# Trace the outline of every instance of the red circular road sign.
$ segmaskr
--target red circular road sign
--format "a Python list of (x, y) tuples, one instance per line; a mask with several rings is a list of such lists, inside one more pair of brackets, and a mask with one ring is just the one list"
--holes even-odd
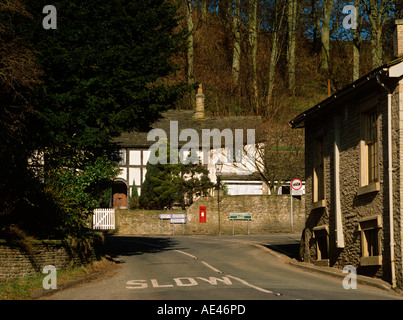
[(302, 185), (302, 180), (298, 179), (294, 179), (293, 181), (292, 179), (291, 185), (292, 189), (296, 191), (300, 190), (302, 188), (303, 184)]

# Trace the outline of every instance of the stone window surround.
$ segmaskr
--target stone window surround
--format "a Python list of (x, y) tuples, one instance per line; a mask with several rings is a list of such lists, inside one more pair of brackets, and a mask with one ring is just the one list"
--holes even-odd
[(329, 229), (328, 225), (320, 225), (322, 226), (317, 226), (313, 228), (313, 238), (315, 239), (316, 247), (317, 260), (314, 261), (314, 264), (320, 266), (329, 266), (329, 260), (328, 258), (324, 259), (322, 259), (320, 249), (319, 251), (318, 244), (318, 239), (322, 237), (326, 237), (327, 245), (327, 252), (329, 255)]
[[(377, 215), (375, 216), (366, 217), (358, 220), (359, 225), (358, 226), (358, 230), (361, 234), (361, 251), (360, 266), (371, 266), (382, 265), (381, 243), (379, 233), (382, 228), (382, 215)], [(369, 230), (377, 230), (377, 237), (376, 242), (377, 240), (378, 255), (368, 256), (368, 245), (367, 240), (364, 232)]]
[[(326, 206), (326, 183), (325, 179), (326, 175), (325, 159), (324, 154), (324, 128), (322, 125), (316, 132), (314, 138), (314, 162), (312, 174), (312, 209), (323, 208)], [(315, 147), (319, 141), (321, 144), (321, 155), (322, 159), (321, 160), (323, 168), (320, 176), (316, 177), (315, 157), (316, 159), (317, 155), (315, 154), (317, 151)], [(323, 180), (321, 185), (323, 189), (318, 191), (318, 181), (319, 179)]]
[[(379, 172), (380, 172), (379, 163), (379, 154), (380, 132), (380, 115), (377, 106), (377, 100), (373, 101), (367, 100), (366, 103), (361, 105), (359, 109), (360, 115), (360, 134), (361, 136), (359, 146), (360, 153), (359, 164), (360, 168), (359, 175), (359, 184), (358, 188), (357, 195), (361, 195), (369, 193), (376, 192), (380, 191)], [(378, 178), (373, 182), (368, 184), (368, 172), (367, 174), (368, 166), (368, 158), (366, 154), (367, 150), (365, 135), (365, 131), (366, 127), (365, 122), (367, 118), (367, 113), (377, 111), (377, 145), (378, 151), (377, 153), (378, 161), (376, 161), (378, 167), (377, 172)]]

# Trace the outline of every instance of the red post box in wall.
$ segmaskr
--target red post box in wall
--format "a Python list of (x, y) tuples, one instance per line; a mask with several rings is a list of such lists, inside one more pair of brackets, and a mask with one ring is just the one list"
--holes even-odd
[(206, 206), (199, 206), (199, 223), (206, 223), (206, 212), (207, 214)]

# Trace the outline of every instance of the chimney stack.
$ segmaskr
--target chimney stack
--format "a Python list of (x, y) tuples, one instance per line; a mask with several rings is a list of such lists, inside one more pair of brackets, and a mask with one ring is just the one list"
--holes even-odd
[(399, 19), (395, 21), (396, 26), (394, 35), (393, 39), (394, 49), (394, 56), (397, 57), (403, 55), (403, 19)]
[(198, 89), (198, 93), (196, 95), (196, 110), (194, 116), (194, 118), (199, 119), (204, 118), (204, 103), (205, 97), (203, 93), (202, 86), (202, 84), (200, 84)]

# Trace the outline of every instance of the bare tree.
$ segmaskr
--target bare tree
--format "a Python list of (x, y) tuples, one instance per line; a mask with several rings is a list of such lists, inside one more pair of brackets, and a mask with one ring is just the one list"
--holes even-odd
[(289, 85), (289, 89), (292, 96), (296, 95), (295, 94), (296, 71), (295, 60), (296, 36), (297, 14), (298, 0), (288, 0), (288, 31), (287, 54), (288, 78)]
[(262, 179), (268, 186), (271, 195), (275, 195), (279, 193), (279, 188), (286, 182), (296, 178), (300, 178), (304, 179), (304, 141), (302, 132), (288, 128), (289, 127), (273, 126), (267, 134), (266, 142), (260, 148), (256, 148), (257, 152), (257, 169)]
[(270, 106), (274, 88), (276, 68), (277, 63), (280, 57), (280, 52), (279, 48), (280, 48), (279, 42), (280, 36), (280, 30), (282, 29), (283, 21), (285, 16), (286, 0), (274, 0), (274, 20), (272, 30), (272, 45), (269, 66), (268, 87), (268, 91), (266, 97), (266, 103), (268, 108)]
[(233, 55), (232, 66), (232, 78), (234, 86), (238, 88), (239, 82), (240, 69), (241, 49), (241, 41), (240, 18), (240, 14), (241, 0), (235, 0), (234, 5), (233, 27), (234, 43)]
[(258, 0), (248, 0), (248, 8), (249, 30), (249, 57), (252, 76), (252, 86), (254, 102), (254, 106), (256, 114), (260, 113), (259, 112), (259, 99), (258, 101), (259, 95), (258, 89), (257, 72), (257, 61), (256, 61), (258, 45), (258, 30), (259, 28), (257, 11), (258, 13)]
[(207, 21), (208, 5), (208, 0), (201, 0), (201, 19), (203, 24), (205, 24)]
[(353, 81), (355, 81), (359, 79), (360, 75), (360, 54), (362, 39), (361, 33), (360, 29), (362, 24), (360, 23), (358, 26), (358, 15), (360, 11), (360, 5), (362, 0), (355, 0), (354, 2), (357, 18), (356, 20), (357, 24), (356, 28), (353, 31)]
[(218, 2), (219, 14), (221, 17), (227, 31), (231, 30), (232, 22), (232, 0), (219, 0)]
[(371, 36), (372, 58), (372, 67), (374, 68), (378, 67), (382, 65), (383, 59), (383, 44), (382, 46), (383, 29), (391, 13), (392, 3), (394, 1), (386, 0), (363, 0), (368, 16), (371, 26)]
[(327, 73), (330, 77), (330, 22), (331, 14), (334, 4), (334, 0), (324, 0), (323, 7), (322, 25), (321, 30), (321, 49), (322, 53), (321, 64), (321, 69)]
[(299, 178), (304, 179), (304, 135), (303, 131), (293, 130), (287, 126), (279, 124), (277, 125), (265, 126), (266, 132), (259, 132), (260, 136), (256, 136), (255, 157), (252, 159), (248, 157), (247, 150), (244, 150), (244, 162), (243, 166), (238, 164), (239, 168), (249, 168), (253, 165), (263, 182), (267, 185), (271, 195), (277, 195), (281, 186), (285, 183), (295, 178)]
[[(186, 15), (188, 34), (187, 57), (187, 81), (189, 85), (193, 85), (195, 81), (194, 78), (194, 40), (193, 35), (194, 31), (194, 27), (192, 15), (192, 0), (186, 0), (185, 4), (186, 6)], [(194, 109), (195, 107), (195, 93), (192, 88), (190, 99), (190, 101)]]

